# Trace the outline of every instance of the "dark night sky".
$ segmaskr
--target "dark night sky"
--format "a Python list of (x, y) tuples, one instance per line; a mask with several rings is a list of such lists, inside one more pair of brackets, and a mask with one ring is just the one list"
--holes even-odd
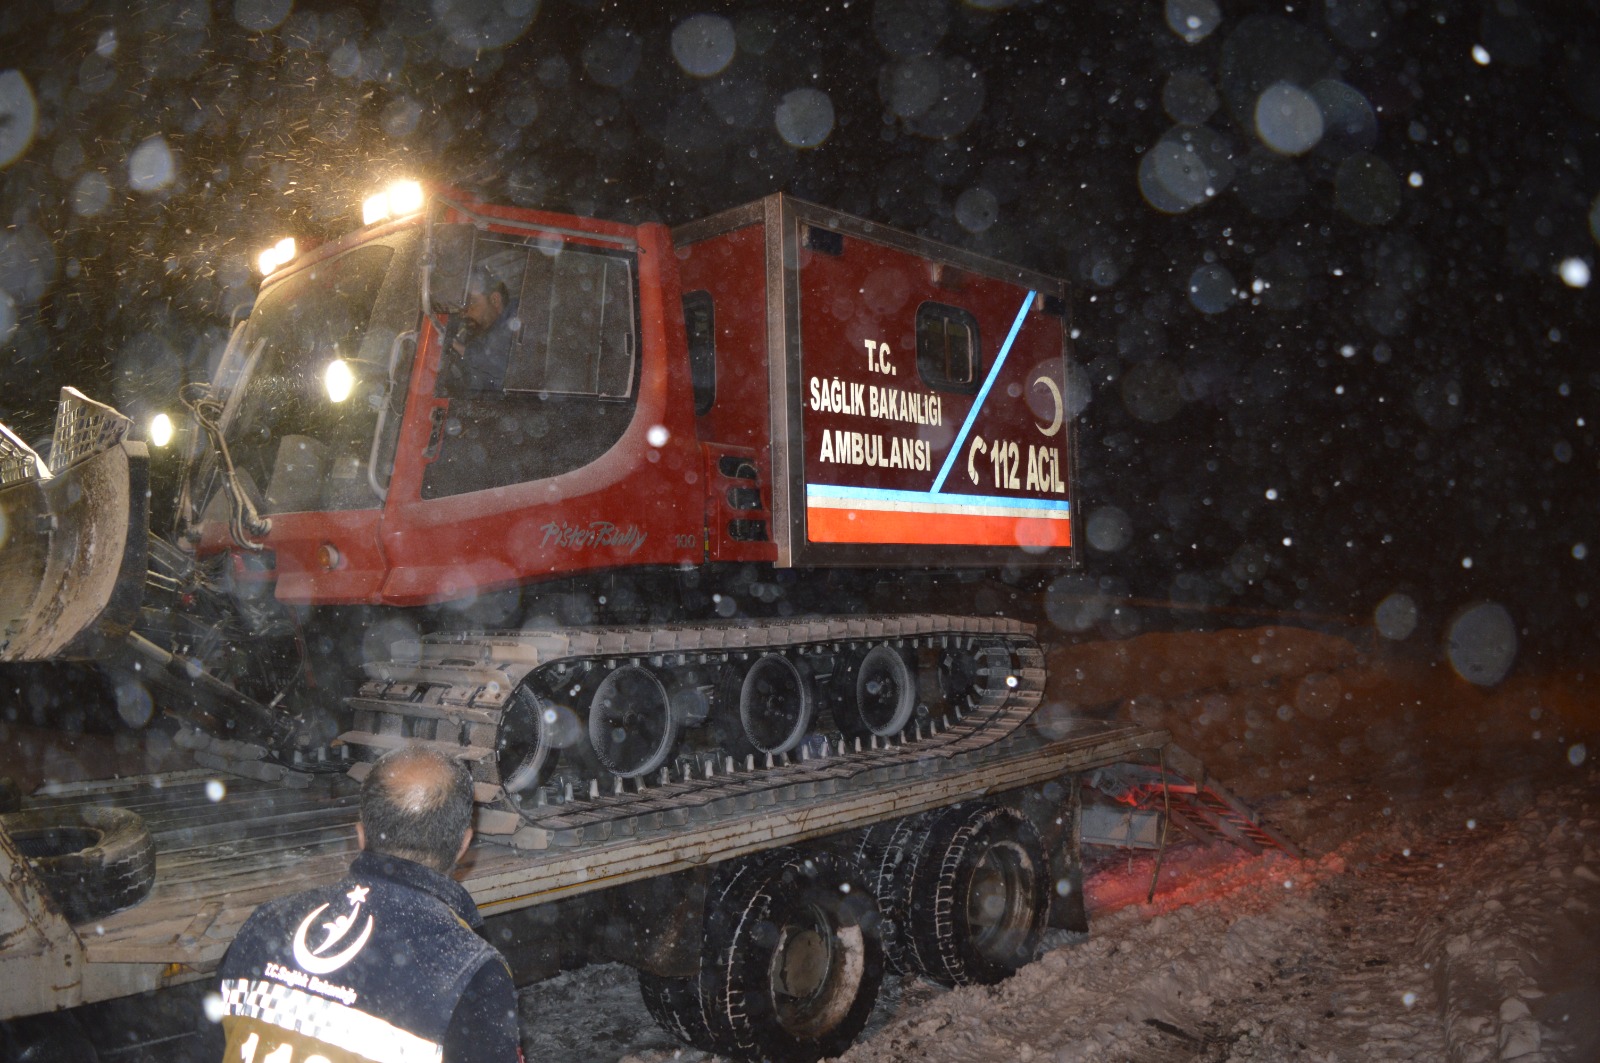
[(1090, 546), (1084, 586), (1161, 598), (1368, 614), (1395, 591), (1416, 602), (1428, 638), (1472, 602), (1502, 603), (1540, 653), (1592, 643), (1597, 393), (1594, 263), (1600, 210), (1600, 30), (1556, 4), (1327, 0), (1305, 3), (891, 0), (791, 4), (492, 0), (346, 4), (253, 0), (58, 1), (8, 6), (0, 16), (0, 281), (5, 377), (0, 416), (30, 439), (47, 433), (55, 388), (70, 382), (137, 415), (157, 408), (216, 353), (231, 309), (249, 299), (253, 252), (285, 232), (309, 238), (351, 227), (359, 196), (386, 177), (407, 172), (522, 203), (622, 219), (679, 222), (780, 190), (1070, 278), (1080, 361), (1093, 388), (1082, 435), (1080, 513)]

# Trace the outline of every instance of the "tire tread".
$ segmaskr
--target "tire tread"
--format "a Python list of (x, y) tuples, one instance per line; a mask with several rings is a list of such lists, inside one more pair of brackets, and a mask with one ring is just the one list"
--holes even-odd
[[(1018, 811), (1002, 804), (956, 805), (933, 814), (920, 840), (918, 858), (908, 870), (910, 882), (902, 885), (909, 914), (906, 954), (913, 957), (919, 973), (948, 986), (991, 984), (1005, 979), (1030, 958), (1042, 933), (1048, 913), (1048, 862), (1036, 831)], [(967, 870), (993, 837), (1009, 837), (1027, 851), (1035, 869), (1028, 930), (1017, 950), (1016, 963), (998, 961), (979, 955), (968, 936), (964, 915)]]
[(28, 858), (28, 863), (69, 922), (78, 924), (136, 904), (151, 892), (156, 872), (155, 844), (141, 816), (133, 811), (109, 806), (84, 806), (28, 810), (0, 815), (0, 823), (11, 836), (58, 830), (86, 830), (98, 832), (99, 840), (89, 847), (66, 853)]

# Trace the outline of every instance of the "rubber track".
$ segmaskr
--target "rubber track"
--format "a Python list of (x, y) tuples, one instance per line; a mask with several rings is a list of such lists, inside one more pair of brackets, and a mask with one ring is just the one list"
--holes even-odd
[(444, 633), (396, 645), (394, 659), (367, 665), (368, 679), (351, 700), (356, 728), (340, 737), (361, 752), (352, 774), (361, 775), (387, 747), (421, 740), (462, 757), (472, 767), (480, 803), (513, 809), (501, 788), (494, 747), (501, 714), (519, 683), (551, 678), (583, 661), (675, 667), (739, 659), (774, 650), (837, 654), (885, 643), (907, 648), (1001, 647), (981, 669), (982, 687), (962, 717), (934, 734), (919, 723), (896, 739), (856, 746), (835, 733), (829, 737), (826, 769), (799, 751), (762, 763), (714, 763), (709, 753), (690, 763), (680, 762), (645, 781), (611, 782), (603, 790), (598, 779), (572, 793), (545, 788), (535, 803), (523, 802), (519, 817), (559, 836), (575, 833), (592, 838), (633, 831), (633, 826), (673, 826), (721, 809), (775, 803), (791, 785), (822, 793), (871, 768), (909, 771), (917, 761), (976, 752), (1012, 734), (1039, 704), (1045, 679), (1044, 657), (1026, 624), (1000, 619), (918, 614), (811, 619), (793, 622), (680, 624), (653, 628), (590, 628), (553, 632)]

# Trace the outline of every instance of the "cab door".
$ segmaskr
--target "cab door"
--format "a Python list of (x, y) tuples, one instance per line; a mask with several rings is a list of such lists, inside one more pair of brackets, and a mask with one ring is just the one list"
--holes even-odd
[(503, 292), (503, 315), (494, 323), (504, 344), (487, 367), (461, 314), (429, 318), (382, 532), (391, 567), (383, 597), (397, 604), (447, 600), (571, 573), (646, 565), (699, 563), (702, 517), (686, 370), (670, 372), (672, 339), (665, 307), (661, 264), (665, 230), (566, 219), (561, 225), (498, 216), (473, 241), (470, 268), (478, 283)]

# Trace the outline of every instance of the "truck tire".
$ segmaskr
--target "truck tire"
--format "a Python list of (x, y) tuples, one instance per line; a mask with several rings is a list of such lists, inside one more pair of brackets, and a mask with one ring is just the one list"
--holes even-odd
[(882, 936), (885, 961), (889, 970), (899, 974), (916, 973), (906, 956), (910, 894), (911, 869), (920, 852), (920, 843), (926, 837), (925, 816), (919, 815), (876, 824), (863, 833), (854, 850), (854, 860), (865, 876), (877, 899), (883, 916)]
[(854, 1042), (869, 1018), (884, 974), (879, 909), (866, 877), (847, 860), (831, 854), (784, 849), (739, 865), (715, 884), (707, 899), (705, 949), (698, 983), (709, 1039), (717, 1053), (737, 1059), (806, 1063), (840, 1054)]
[(112, 807), (85, 806), (69, 808), (31, 810), (0, 815), (0, 822), (69, 922), (81, 923), (139, 903), (149, 892), (155, 877), (155, 846), (141, 816), (131, 811)]
[(0, 1058), (19, 1063), (99, 1063), (101, 1058), (95, 1045), (86, 1033), (77, 1015), (70, 1011), (31, 1016), (0, 1023)]
[(638, 974), (641, 993), (646, 1008), (658, 1024), (683, 1042), (710, 1054), (720, 1054), (723, 1050), (712, 1037), (707, 1023), (698, 977), (671, 977), (640, 970)]
[(914, 860), (904, 864), (911, 878), (905, 894), (908, 944), (903, 951), (904, 961), (933, 980), (949, 986), (998, 983), (1032, 960), (1045, 925), (1049, 902), (1049, 863), (1036, 829), (1016, 810), (1005, 806), (982, 804), (951, 807), (931, 815)]

